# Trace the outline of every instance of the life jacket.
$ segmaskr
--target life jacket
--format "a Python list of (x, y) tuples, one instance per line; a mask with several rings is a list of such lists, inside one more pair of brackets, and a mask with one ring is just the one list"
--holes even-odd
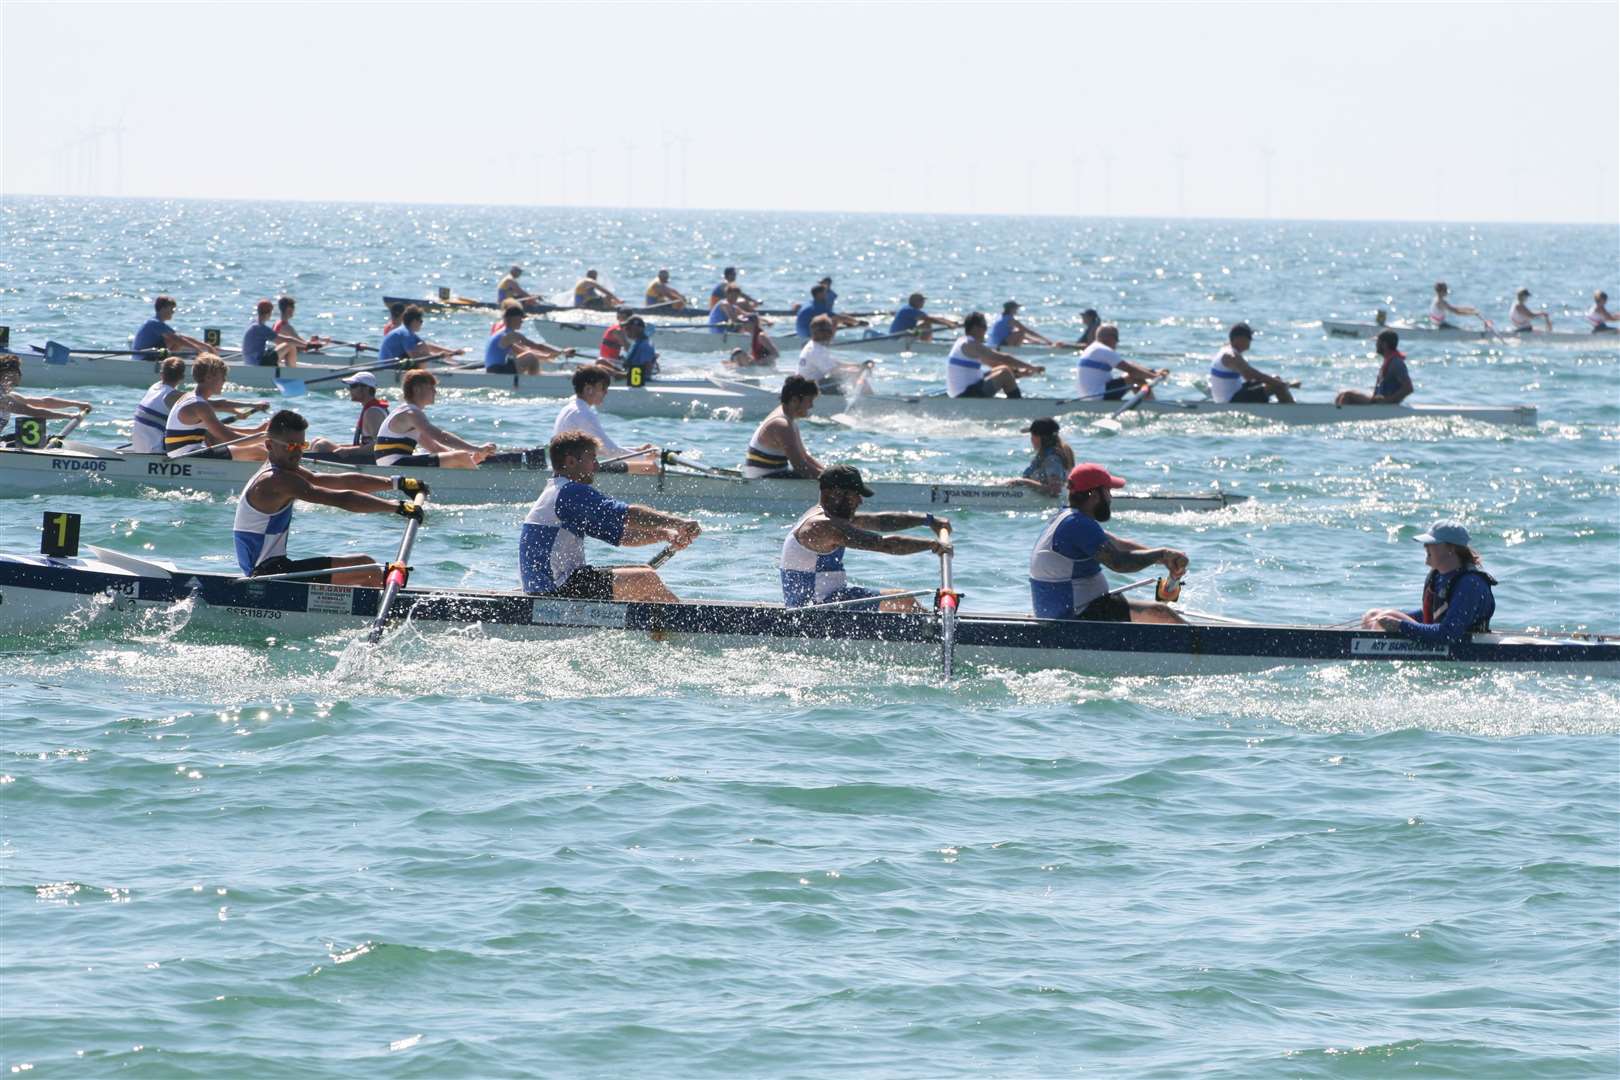
[(389, 407), (384, 399), (374, 398), (363, 404), (356, 425), (351, 445), (362, 446), (368, 445), (369, 438), (365, 433), (365, 419), (370, 409), (377, 408), (382, 409), (385, 414), (389, 411)]
[(620, 325), (609, 326), (603, 335), (599, 347), (599, 355), (606, 359), (618, 359), (625, 345), (625, 339)]
[[(1483, 578), (1487, 584), (1494, 587), (1498, 582), (1491, 575), (1476, 567), (1465, 567), (1442, 586), (1440, 580), (1442, 575), (1437, 571), (1431, 570), (1425, 582), (1422, 597), (1422, 621), (1427, 624), (1434, 624), (1442, 621), (1449, 606), (1449, 598), (1457, 583), (1470, 574), (1476, 574)], [(1469, 633), (1489, 632), (1489, 621), (1495, 606), (1489, 604), (1476, 623), (1468, 628)]]

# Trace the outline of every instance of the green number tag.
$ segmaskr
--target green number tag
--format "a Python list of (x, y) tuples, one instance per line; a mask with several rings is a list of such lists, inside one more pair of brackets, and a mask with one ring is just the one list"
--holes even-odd
[(629, 368), (627, 372), (628, 385), (632, 387), (639, 387), (643, 385), (643, 368), (638, 365)]
[(17, 446), (24, 449), (38, 449), (43, 446), (46, 436), (46, 425), (37, 418), (19, 416), (16, 420), (15, 429)]
[(81, 518), (80, 514), (48, 511), (44, 514), (42, 539), (40, 553), (50, 557), (69, 558), (78, 556)]
[(442, 286), (437, 289), (439, 300), (448, 302), (451, 298), (451, 292), (449, 287)]
[(204, 342), (211, 347), (217, 349), (220, 345), (222, 339), (220, 328), (205, 328), (204, 333)]

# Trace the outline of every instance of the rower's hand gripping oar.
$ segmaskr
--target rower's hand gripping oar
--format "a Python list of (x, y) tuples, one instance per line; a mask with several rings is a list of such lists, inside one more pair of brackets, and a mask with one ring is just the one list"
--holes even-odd
[(953, 677), (958, 610), (961, 594), (954, 590), (952, 575), (953, 552), (950, 526), (947, 522), (939, 528), (937, 535), (946, 548), (940, 553), (941, 587), (936, 593), (936, 607), (940, 616), (941, 646), (941, 668), (943, 678), (948, 681)]
[[(385, 581), (385, 590), (375, 619), (368, 633), (367, 642), (375, 646), (382, 638), (391, 609), (398, 594), (407, 582), (409, 573), (408, 561), (417, 531), (425, 516), (421, 509), (427, 500), (427, 492), (419, 489), (410, 503), (401, 502), (399, 512), (408, 518), (407, 524), (396, 559), (389, 564)], [(407, 511), (407, 507), (413, 508), (414, 514)]]
[(1091, 426), (1119, 432), (1123, 428), (1117, 418), (1134, 409), (1145, 399), (1155, 386), (1164, 381), (1169, 376), (1165, 374), (1156, 377), (1145, 384), (1110, 415), (1093, 421)]

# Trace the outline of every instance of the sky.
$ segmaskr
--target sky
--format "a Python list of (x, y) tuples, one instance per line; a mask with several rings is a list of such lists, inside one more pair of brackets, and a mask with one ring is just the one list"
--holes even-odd
[(393, 202), (1118, 216), (1620, 223), (1620, 3), (1195, 4), (846, 3), (787, 4), (34, 3), (0, 0), (0, 194), (73, 194)]

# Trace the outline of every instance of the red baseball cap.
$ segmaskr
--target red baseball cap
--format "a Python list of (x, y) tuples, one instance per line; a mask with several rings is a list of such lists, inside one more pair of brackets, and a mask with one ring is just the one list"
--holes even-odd
[(1114, 476), (1101, 464), (1088, 462), (1077, 464), (1068, 474), (1067, 487), (1070, 492), (1084, 492), (1106, 487), (1115, 489), (1124, 487), (1126, 483), (1125, 479)]

